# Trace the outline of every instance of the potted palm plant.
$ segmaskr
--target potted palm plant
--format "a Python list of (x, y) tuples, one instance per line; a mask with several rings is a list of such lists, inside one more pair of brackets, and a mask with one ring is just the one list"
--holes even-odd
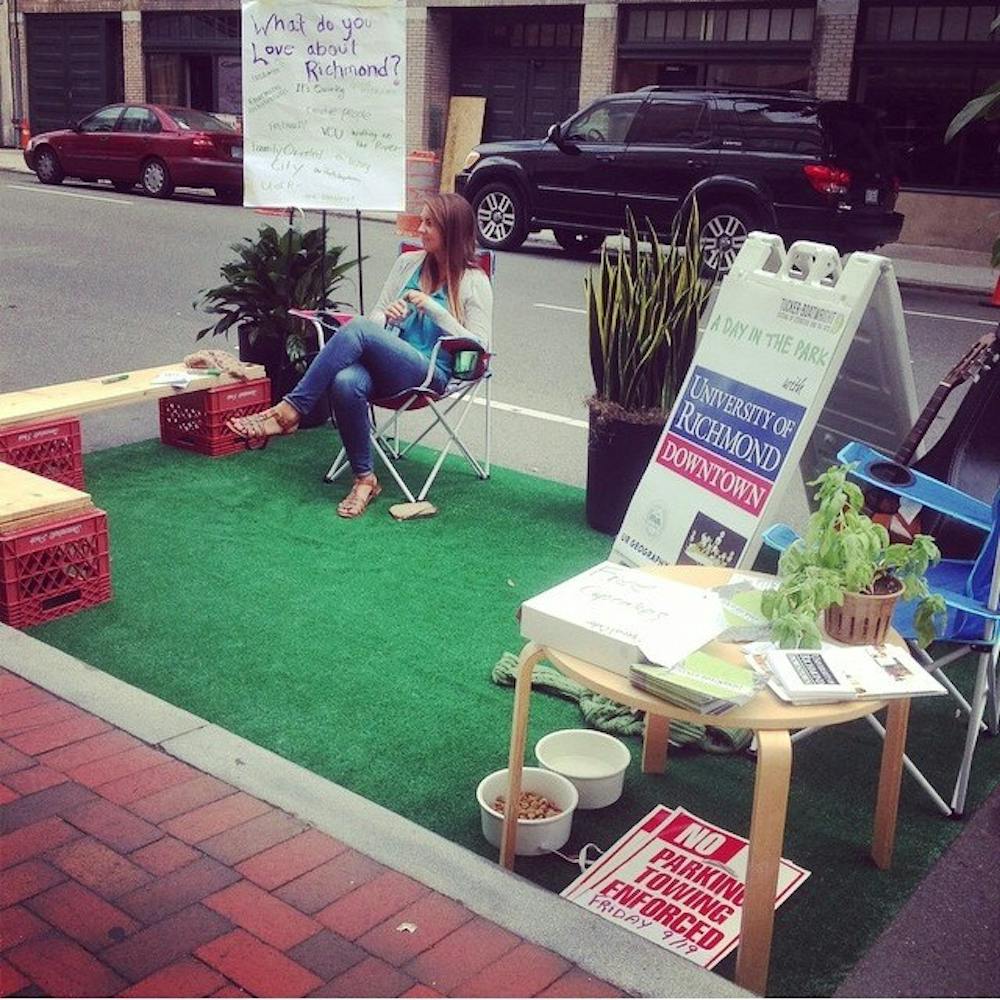
[(596, 392), (588, 398), (589, 424), (586, 512), (590, 527), (609, 534), (616, 534), (694, 356), (699, 319), (708, 300), (712, 282), (704, 279), (696, 204), (675, 221), (670, 245), (663, 245), (648, 224), (650, 251), (639, 250), (640, 237), (634, 216), (629, 211), (622, 236), (629, 244), (619, 252), (603, 248), (599, 265), (591, 269), (585, 281), (590, 358)]
[(778, 563), (779, 587), (762, 595), (762, 612), (771, 620), (774, 639), (784, 648), (818, 648), (820, 644), (819, 614), (823, 613), (825, 631), (830, 638), (850, 644), (882, 643), (888, 630), (897, 599), (919, 600), (914, 619), (919, 644), (926, 646), (933, 640), (935, 618), (947, 611), (941, 595), (930, 595), (924, 574), (941, 556), (932, 537), (918, 533), (910, 543), (891, 543), (886, 529), (863, 514), (864, 498), (861, 489), (848, 478), (852, 465), (833, 466), (809, 484), (817, 487), (815, 498), (820, 505), (809, 521), (805, 535), (788, 547)]
[[(271, 382), (273, 402), (285, 395), (305, 370), (311, 353), (318, 348), (312, 326), (288, 314), (289, 308), (314, 309), (336, 305), (331, 296), (357, 261), (340, 262), (345, 246), (326, 247), (326, 230), (322, 227), (301, 231), (290, 226), (281, 234), (271, 225), (262, 225), (256, 239), (246, 238), (230, 246), (237, 257), (220, 268), (225, 284), (201, 291), (194, 306), (219, 317), (214, 323), (198, 331), (196, 338), (238, 332), (240, 358), (264, 365)], [(323, 421), (327, 414), (321, 411), (302, 421), (307, 426)]]

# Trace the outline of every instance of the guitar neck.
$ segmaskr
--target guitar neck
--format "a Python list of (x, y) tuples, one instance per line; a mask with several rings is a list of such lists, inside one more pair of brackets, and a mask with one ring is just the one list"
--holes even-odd
[(937, 415), (954, 386), (942, 381), (935, 391), (929, 402), (924, 408), (906, 439), (893, 456), (893, 460), (902, 465), (908, 465), (912, 459), (927, 430)]

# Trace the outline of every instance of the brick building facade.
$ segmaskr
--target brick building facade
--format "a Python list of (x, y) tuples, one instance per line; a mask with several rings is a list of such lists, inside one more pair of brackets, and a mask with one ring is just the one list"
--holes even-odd
[[(888, 133), (900, 156), (905, 210), (920, 219), (903, 234), (919, 241), (986, 247), (991, 237), (987, 221), (1000, 195), (999, 136), (986, 125), (946, 150), (940, 140), (949, 116), (1000, 74), (1000, 43), (988, 33), (991, 8), (971, 0), (902, 5), (890, 0), (782, 0), (768, 5), (751, 0), (675, 0), (671, 2), (527, 0), (407, 0), (407, 149), (440, 149), (443, 145), (450, 95), (487, 97), (486, 138), (521, 138), (544, 134), (547, 125), (601, 94), (651, 84), (748, 86), (808, 90), (825, 99), (857, 98), (885, 113)], [(0, 142), (15, 146), (18, 133), (11, 120), (23, 112), (46, 128), (113, 100), (160, 100), (234, 114), (239, 112), (239, 0), (0, 0), (0, 9), (9, 13), (9, 31), (0, 43)], [(61, 25), (77, 62), (100, 59), (102, 65), (64, 108), (52, 90), (52, 75), (36, 72), (39, 61), (57, 58)], [(73, 32), (85, 34), (91, 49), (82, 57)]]

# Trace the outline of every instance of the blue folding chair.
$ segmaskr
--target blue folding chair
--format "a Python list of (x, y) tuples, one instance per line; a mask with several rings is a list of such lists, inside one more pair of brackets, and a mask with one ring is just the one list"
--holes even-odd
[[(980, 732), (987, 729), (994, 736), (1000, 729), (1000, 706), (998, 702), (998, 657), (1000, 645), (1000, 489), (990, 505), (912, 469), (905, 469), (900, 483), (887, 484), (879, 469), (891, 460), (866, 445), (852, 441), (837, 454), (841, 462), (854, 465), (853, 476), (958, 521), (980, 532), (984, 541), (975, 559), (943, 559), (926, 574), (929, 589), (943, 598), (948, 608), (947, 619), (936, 640), (953, 648), (936, 660), (917, 645), (914, 624), (915, 601), (899, 603), (893, 618), (893, 627), (907, 642), (914, 656), (945, 685), (969, 716), (964, 749), (949, 808), (911, 762), (904, 760), (908, 770), (941, 808), (957, 815), (963, 814), (973, 756)], [(966, 701), (943, 672), (944, 667), (971, 652), (978, 654), (977, 668), (971, 700)], [(799, 537), (787, 525), (777, 524), (764, 531), (764, 543), (781, 552)]]

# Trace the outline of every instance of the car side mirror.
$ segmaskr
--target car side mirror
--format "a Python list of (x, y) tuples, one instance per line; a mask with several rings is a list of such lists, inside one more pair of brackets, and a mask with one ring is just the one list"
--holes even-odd
[(561, 124), (557, 122), (550, 126), (547, 133), (547, 138), (555, 144), (562, 152), (571, 153), (578, 152), (578, 147), (572, 142), (565, 139), (562, 132)]

